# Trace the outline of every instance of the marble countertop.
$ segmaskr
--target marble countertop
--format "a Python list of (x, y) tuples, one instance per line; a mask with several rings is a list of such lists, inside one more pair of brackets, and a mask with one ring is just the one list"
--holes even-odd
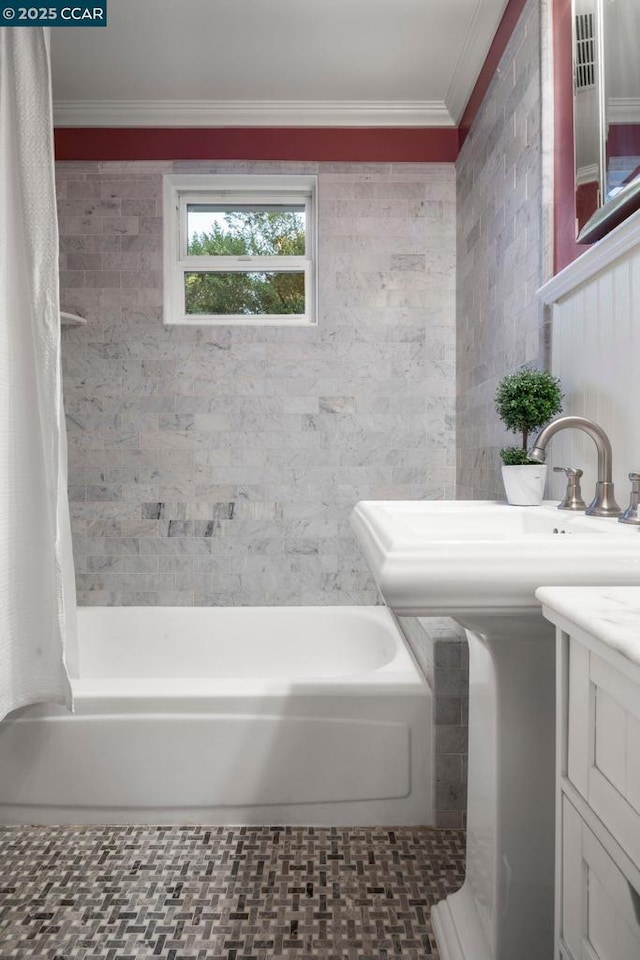
[(640, 586), (620, 587), (543, 587), (536, 590), (536, 596), (544, 606), (575, 624), (613, 649), (618, 651), (634, 663), (640, 664)]

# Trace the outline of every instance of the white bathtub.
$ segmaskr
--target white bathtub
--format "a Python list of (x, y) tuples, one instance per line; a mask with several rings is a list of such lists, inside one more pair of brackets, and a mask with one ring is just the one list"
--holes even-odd
[(55, 707), (32, 707), (19, 711), (0, 725), (0, 823), (152, 823), (425, 824), (433, 822), (432, 701), (430, 688), (419, 672), (389, 611), (380, 607), (163, 608), (87, 607), (79, 609), (79, 677), (73, 681), (75, 716)]

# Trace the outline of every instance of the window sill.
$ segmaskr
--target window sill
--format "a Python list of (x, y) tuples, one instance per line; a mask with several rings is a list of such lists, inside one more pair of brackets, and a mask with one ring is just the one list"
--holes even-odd
[(306, 317), (279, 315), (261, 317), (236, 315), (225, 316), (187, 315), (171, 319), (165, 318), (164, 322), (166, 326), (249, 326), (260, 328), (267, 326), (284, 326), (317, 327), (316, 321)]

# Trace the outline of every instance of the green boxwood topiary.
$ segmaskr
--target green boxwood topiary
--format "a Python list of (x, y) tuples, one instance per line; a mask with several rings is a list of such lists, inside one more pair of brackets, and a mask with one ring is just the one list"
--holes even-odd
[(498, 386), (495, 398), (496, 409), (506, 428), (515, 433), (520, 432), (522, 436), (522, 446), (502, 449), (500, 455), (505, 465), (516, 465), (534, 463), (527, 456), (528, 443), (531, 432), (539, 430), (562, 410), (562, 394), (559, 380), (547, 372), (526, 367), (513, 374), (505, 376)]
[(504, 448), (500, 450), (500, 455), (504, 465), (529, 465), (535, 463), (528, 456), (528, 451), (516, 446), (512, 447)]

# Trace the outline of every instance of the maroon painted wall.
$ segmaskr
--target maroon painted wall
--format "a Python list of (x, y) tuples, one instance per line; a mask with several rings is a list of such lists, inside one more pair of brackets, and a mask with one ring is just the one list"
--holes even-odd
[(454, 162), (457, 156), (458, 132), (454, 128), (189, 128), (58, 128), (55, 132), (56, 160), (227, 160), (245, 160), (387, 162)]
[(608, 128), (607, 145), (607, 156), (612, 157), (619, 157), (640, 156), (640, 124), (635, 124), (610, 124)]

